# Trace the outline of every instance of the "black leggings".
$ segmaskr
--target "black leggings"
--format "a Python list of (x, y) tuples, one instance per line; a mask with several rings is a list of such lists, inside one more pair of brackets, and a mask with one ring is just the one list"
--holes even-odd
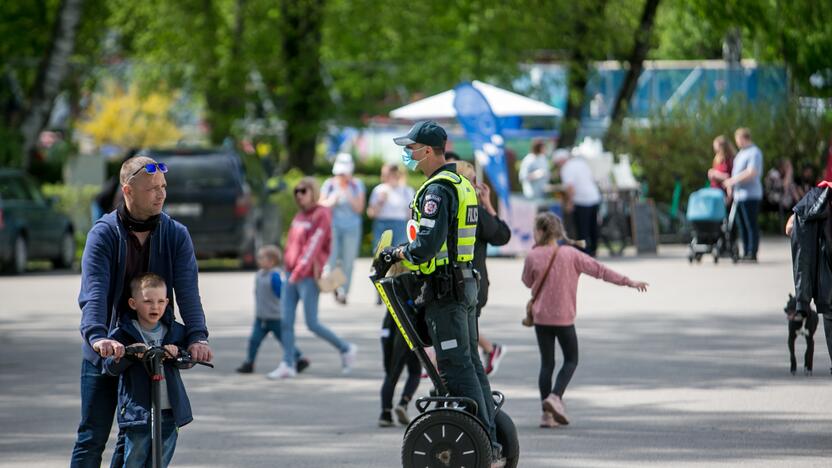
[[(578, 342), (574, 325), (564, 326), (535, 325), (535, 331), (541, 358), (541, 365), (539, 377), (539, 388), (541, 399), (545, 399), (552, 392), (561, 398), (578, 365)], [(552, 388), (552, 378), (555, 368), (555, 343), (557, 339), (563, 354), (564, 362), (557, 376), (555, 384)]]
[(385, 376), (381, 391), (381, 402), (382, 410), (389, 410), (393, 407), (392, 403), (396, 385), (405, 366), (408, 370), (408, 376), (404, 386), (399, 404), (406, 405), (411, 400), (417, 389), (420, 382), (422, 368), (416, 353), (407, 348), (406, 344), (390, 315), (386, 313), (382, 327), (384, 331), (381, 339)]

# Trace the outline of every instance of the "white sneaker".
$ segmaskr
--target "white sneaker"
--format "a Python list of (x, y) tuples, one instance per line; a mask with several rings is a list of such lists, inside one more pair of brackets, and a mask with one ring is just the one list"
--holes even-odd
[(342, 373), (346, 374), (351, 372), (352, 368), (355, 364), (357, 359), (357, 354), (358, 348), (356, 344), (350, 343), (347, 351), (342, 353), (341, 352), (342, 364)]
[(267, 378), (275, 380), (280, 379), (292, 378), (296, 376), (296, 370), (288, 366), (287, 366), (285, 362), (281, 362), (278, 368), (267, 374)]

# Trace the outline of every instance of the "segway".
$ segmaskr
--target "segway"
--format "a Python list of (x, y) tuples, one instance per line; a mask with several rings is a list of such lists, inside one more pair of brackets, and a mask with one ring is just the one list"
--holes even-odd
[[(151, 438), (152, 468), (159, 468), (163, 467), (162, 460), (163, 451), (162, 442), (161, 386), (164, 376), (163, 359), (171, 357), (164, 347), (158, 346), (148, 347), (141, 343), (125, 346), (125, 355), (136, 359), (143, 364), (151, 379), (151, 403), (152, 407), (151, 418)], [(178, 356), (174, 358), (174, 366), (180, 369), (189, 369), (198, 364), (213, 368), (211, 363), (193, 360), (189, 352), (180, 348)]]
[[(486, 468), (491, 466), (492, 450), (487, 428), (477, 416), (477, 404), (472, 399), (451, 395), (424, 349), (431, 344), (423, 312), (415, 307), (409, 295), (407, 281), (415, 280), (415, 273), (406, 273), (391, 277), (381, 277), (374, 269), (370, 277), (409, 349), (415, 352), (434, 386), (431, 396), (419, 398), (414, 404), (420, 414), (412, 420), (405, 432), (401, 454), (403, 468)], [(495, 406), (495, 421), (498, 441), (502, 446), (502, 455), (505, 459), (505, 467), (516, 468), (519, 458), (519, 443), (514, 423), (502, 408), (505, 398), (501, 392), (493, 391), (492, 399)], [(381, 251), (392, 244), (392, 230), (382, 233), (376, 252), (375, 259), (379, 257)]]

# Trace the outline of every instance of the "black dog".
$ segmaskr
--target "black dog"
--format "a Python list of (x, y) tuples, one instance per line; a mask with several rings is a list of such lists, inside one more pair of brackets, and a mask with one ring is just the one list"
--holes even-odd
[(790, 373), (795, 376), (797, 366), (795, 354), (795, 342), (798, 335), (804, 335), (806, 340), (806, 349), (804, 357), (804, 374), (808, 376), (812, 375), (814, 347), (814, 335), (817, 329), (819, 320), (817, 312), (811, 309), (807, 315), (796, 312), (796, 299), (789, 293), (789, 298), (784, 309), (788, 322), (788, 339), (787, 343), (790, 356)]

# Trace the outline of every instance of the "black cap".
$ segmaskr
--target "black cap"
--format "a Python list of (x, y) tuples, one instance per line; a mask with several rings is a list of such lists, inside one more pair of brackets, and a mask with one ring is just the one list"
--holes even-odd
[(428, 146), (444, 148), (447, 140), (447, 134), (443, 128), (434, 121), (420, 121), (415, 123), (406, 135), (394, 138), (394, 143), (400, 146), (404, 146), (415, 143), (420, 143)]

